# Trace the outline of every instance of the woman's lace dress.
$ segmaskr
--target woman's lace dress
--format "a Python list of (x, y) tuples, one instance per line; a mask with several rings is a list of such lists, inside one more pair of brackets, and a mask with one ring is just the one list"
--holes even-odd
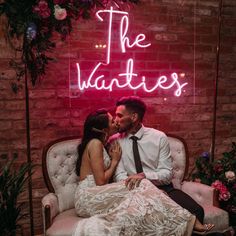
[[(191, 235), (195, 219), (195, 216), (194, 216), (171, 200), (167, 195), (157, 188), (149, 181), (145, 179), (141, 182), (140, 186), (130, 191), (126, 188), (124, 182), (113, 183), (100, 186), (96, 186), (93, 175), (88, 175), (84, 180), (80, 181), (75, 194), (75, 208), (78, 215), (86, 218), (81, 220), (80, 220), (74, 232), (73, 236), (119, 236), (123, 235), (128, 236), (147, 236), (152, 235), (161, 236), (176, 235), (180, 236), (185, 235)], [(105, 168), (109, 168), (110, 160), (108, 155), (104, 148), (104, 164)]]

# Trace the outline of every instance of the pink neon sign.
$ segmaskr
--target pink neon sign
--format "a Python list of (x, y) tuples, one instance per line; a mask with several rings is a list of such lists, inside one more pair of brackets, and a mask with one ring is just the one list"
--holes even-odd
[[(158, 88), (162, 89), (167, 90), (173, 87), (176, 89), (174, 93), (175, 96), (180, 96), (182, 92), (183, 87), (185, 87), (188, 83), (179, 83), (178, 73), (172, 73), (170, 77), (165, 76), (161, 76), (157, 78), (154, 86), (148, 87), (146, 83), (146, 77), (144, 76), (140, 77), (139, 75), (134, 72), (134, 62), (132, 58), (129, 58), (126, 63), (126, 72), (117, 74), (118, 78), (113, 78), (109, 81), (106, 81), (103, 74), (96, 76), (98, 74), (100, 67), (109, 65), (110, 63), (111, 46), (112, 28), (113, 16), (117, 15), (117, 14), (121, 15), (120, 26), (119, 38), (119, 42), (121, 47), (121, 52), (126, 54), (126, 49), (135, 47), (146, 48), (152, 45), (149, 43), (145, 43), (146, 36), (143, 34), (138, 34), (132, 43), (127, 35), (129, 28), (129, 22), (128, 13), (123, 11), (119, 11), (115, 10), (114, 11), (112, 7), (108, 10), (100, 10), (95, 14), (100, 21), (104, 21), (102, 15), (109, 15), (108, 34), (107, 44), (106, 49), (106, 63), (100, 62), (93, 68), (87, 80), (82, 81), (81, 77), (81, 73), (79, 63), (76, 63), (77, 67), (78, 74), (77, 81), (78, 88), (82, 91), (90, 88), (94, 88), (98, 90), (107, 90), (112, 91), (114, 87), (119, 88), (123, 88), (127, 87), (133, 90), (136, 90), (141, 88), (148, 93), (150, 93), (158, 89)], [(134, 82), (140, 81), (138, 85), (134, 85)], [(121, 78), (121, 80), (118, 79)]]

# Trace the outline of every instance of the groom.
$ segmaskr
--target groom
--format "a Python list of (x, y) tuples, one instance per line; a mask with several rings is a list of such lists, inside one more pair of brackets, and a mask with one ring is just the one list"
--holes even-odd
[[(170, 198), (196, 216), (201, 223), (203, 223), (204, 211), (202, 207), (191, 198), (191, 197), (180, 190), (174, 188), (171, 182), (172, 176), (172, 163), (169, 144), (167, 137), (164, 133), (155, 129), (144, 127), (142, 123), (143, 118), (146, 111), (146, 105), (139, 97), (133, 96), (121, 98), (116, 104), (116, 112), (115, 121), (118, 127), (119, 135), (115, 137), (119, 142), (122, 149), (122, 155), (121, 160), (116, 170), (114, 177), (115, 181), (125, 180), (127, 186), (132, 189), (136, 186), (138, 186), (142, 179), (146, 178), (152, 181), (154, 185), (163, 190), (168, 194)], [(134, 160), (134, 156), (140, 156), (139, 160)]]

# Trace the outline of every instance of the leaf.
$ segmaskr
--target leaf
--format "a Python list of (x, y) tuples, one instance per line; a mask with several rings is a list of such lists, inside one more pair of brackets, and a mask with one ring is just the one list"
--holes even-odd
[[(105, 8), (109, 1), (98, 0), (84, 1), (64, 1), (62, 7), (66, 9), (68, 13), (66, 19), (62, 21), (56, 21), (53, 15), (54, 9), (54, 5), (53, 1), (47, 1), (49, 9), (48, 10), (52, 13), (49, 17), (45, 19), (38, 13), (33, 11), (34, 7), (39, 3), (35, 0), (6, 0), (0, 4), (0, 15), (5, 14), (8, 19), (8, 23), (7, 27), (9, 38), (18, 37), (23, 37), (22, 62), (26, 64), (26, 67), (31, 76), (31, 81), (33, 86), (46, 72), (49, 59), (46, 54), (51, 51), (55, 46), (52, 37), (54, 30), (60, 33), (62, 41), (66, 39), (73, 29), (71, 22), (72, 19), (77, 19), (81, 17), (85, 19), (90, 19), (91, 15), (94, 15), (94, 9)], [(27, 30), (30, 23), (33, 22), (37, 27), (36, 38), (27, 38)], [(119, 0), (123, 3), (129, 4), (132, 3), (138, 4), (139, 0)], [(15, 67), (17, 80), (21, 78), (24, 74), (22, 73), (18, 73)], [(16, 91), (17, 87), (14, 87), (14, 91)], [(118, 0), (112, 0), (116, 3)]]
[(18, 222), (21, 218), (25, 216), (25, 214), (22, 214), (22, 209), (25, 203), (19, 203), (17, 202), (19, 194), (23, 192), (25, 188), (25, 184), (28, 179), (32, 174), (31, 170), (35, 166), (25, 163), (23, 163), (18, 170), (14, 170), (13, 165), (15, 159), (11, 159), (13, 160), (7, 162), (5, 166), (1, 167), (0, 172), (0, 220), (1, 224), (0, 231), (0, 235), (5, 235), (10, 232), (14, 232), (17, 228)]

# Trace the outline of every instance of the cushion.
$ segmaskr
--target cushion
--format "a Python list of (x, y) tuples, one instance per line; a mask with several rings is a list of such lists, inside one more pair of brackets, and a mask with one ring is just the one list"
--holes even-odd
[(75, 209), (71, 209), (63, 212), (56, 216), (53, 220), (53, 222), (50, 228), (46, 231), (47, 235), (48, 236), (71, 236), (76, 227), (78, 222), (81, 218), (76, 215)]
[(185, 174), (186, 164), (186, 156), (185, 147), (183, 143), (178, 139), (174, 137), (168, 136), (168, 140), (170, 145), (171, 153), (173, 164), (173, 177), (172, 182), (175, 188), (180, 189), (181, 187), (181, 183), (183, 180)]
[(78, 139), (73, 139), (71, 140), (67, 140), (56, 143), (50, 147), (47, 153), (47, 168), (48, 174), (56, 195), (57, 195), (59, 204), (59, 210), (60, 212), (74, 207), (74, 194), (76, 187), (78, 183), (78, 177), (75, 172), (75, 165), (77, 158), (77, 148), (79, 141)]

